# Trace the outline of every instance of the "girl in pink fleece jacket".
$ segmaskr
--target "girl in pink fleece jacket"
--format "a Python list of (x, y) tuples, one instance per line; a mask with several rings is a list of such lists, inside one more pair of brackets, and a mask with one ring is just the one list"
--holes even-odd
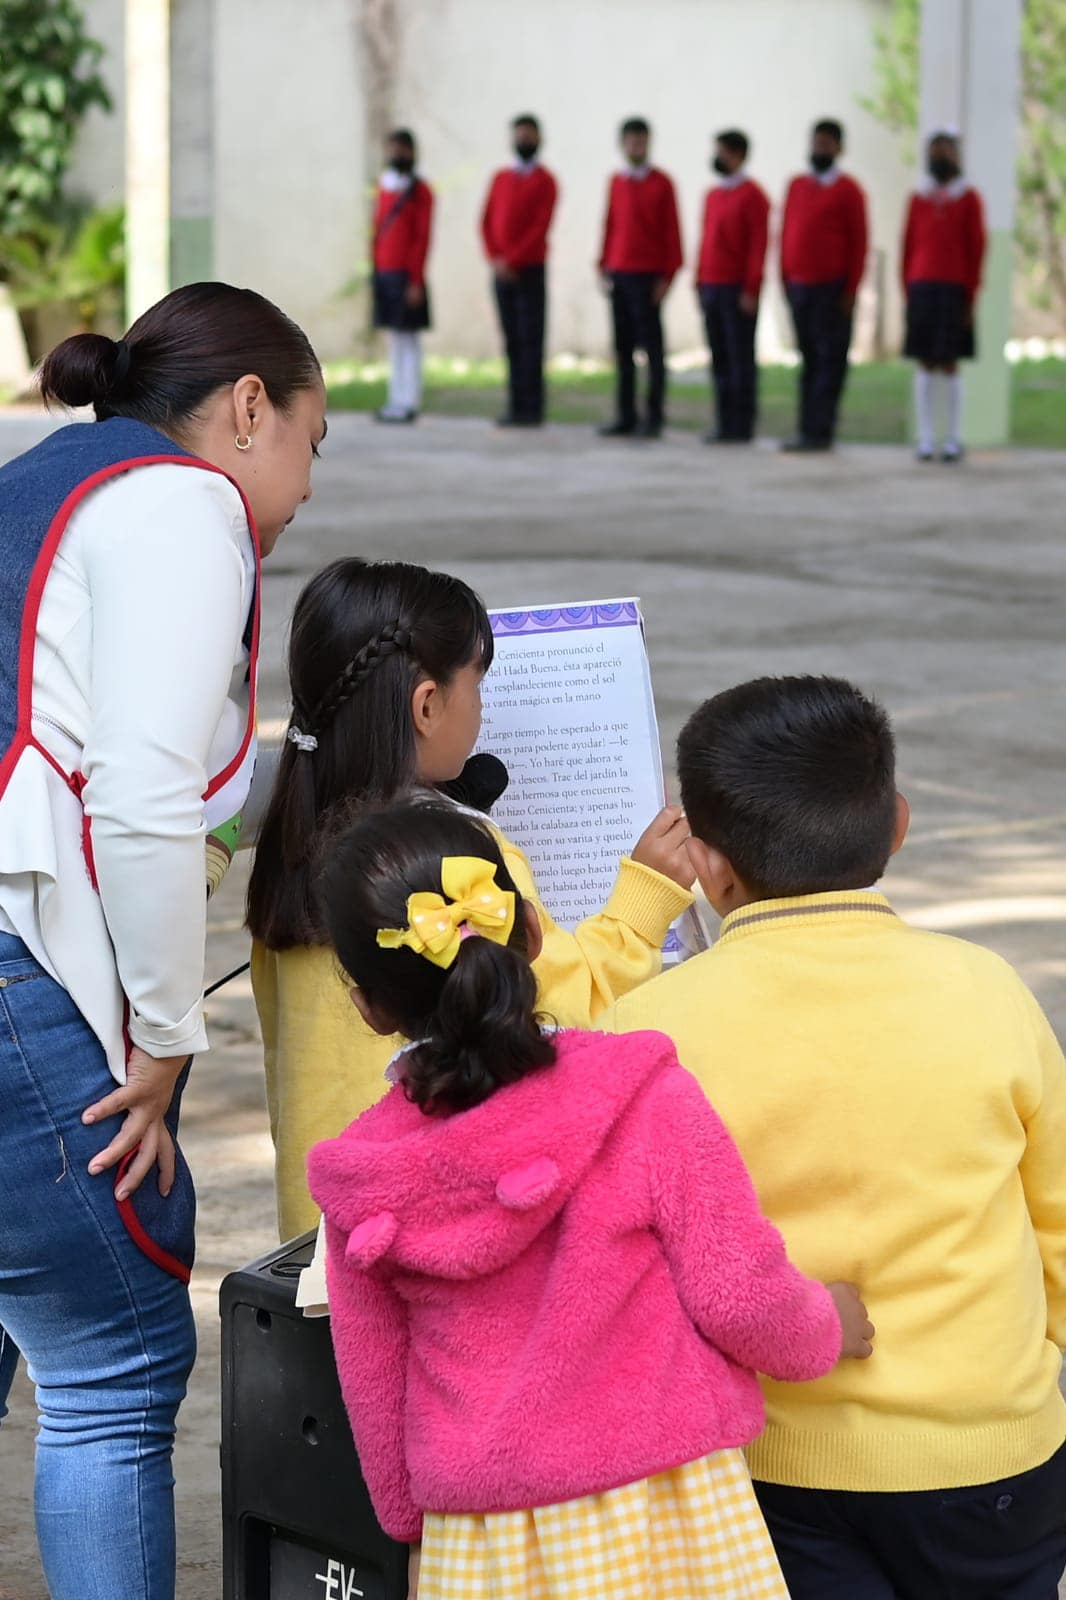
[(854, 1289), (808, 1281), (787, 1260), (780, 1237), (764, 1217), (732, 1140), (664, 1036), (552, 1032), (535, 1013), (538, 923), (519, 897), (491, 830), (452, 808), (425, 802), (361, 818), (333, 845), (321, 885), (327, 924), (360, 1011), (373, 1028), (419, 1040), (397, 1059), (393, 1091), (337, 1139), (316, 1146), (309, 1159), (310, 1187), (326, 1218), (332, 1331), (340, 1377), (367, 1484), (383, 1527), (396, 1539), (422, 1544), (420, 1600), (626, 1600), (649, 1596), (775, 1600), (788, 1596), (739, 1453), (763, 1427), (758, 1371), (796, 1382), (825, 1375), (843, 1355), (869, 1355), (872, 1332)]

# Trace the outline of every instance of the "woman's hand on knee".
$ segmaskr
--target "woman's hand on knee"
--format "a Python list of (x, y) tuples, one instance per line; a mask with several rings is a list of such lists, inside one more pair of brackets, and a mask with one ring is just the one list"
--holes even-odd
[(173, 1141), (163, 1119), (170, 1106), (176, 1083), (189, 1057), (154, 1059), (135, 1046), (128, 1060), (126, 1083), (85, 1110), (82, 1123), (90, 1124), (123, 1114), (125, 1119), (119, 1132), (107, 1147), (89, 1163), (89, 1173), (95, 1176), (115, 1166), (134, 1149), (138, 1150), (116, 1193), (119, 1200), (125, 1199), (139, 1187), (154, 1165), (159, 1164), (159, 1192), (165, 1196), (170, 1192), (175, 1177), (175, 1154)]

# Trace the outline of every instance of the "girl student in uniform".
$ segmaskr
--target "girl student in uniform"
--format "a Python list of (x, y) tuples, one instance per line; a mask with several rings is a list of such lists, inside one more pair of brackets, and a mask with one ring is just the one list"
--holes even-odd
[[(415, 788), (433, 788), (457, 779), (477, 742), (481, 721), (480, 684), (494, 657), (489, 616), (478, 596), (461, 580), (417, 566), (342, 558), (309, 582), (295, 608), (288, 664), (294, 712), (261, 833), (249, 889), (248, 920), (253, 939), (252, 980), (263, 1033), (281, 1237), (287, 1238), (315, 1226), (318, 1214), (307, 1190), (306, 1155), (314, 1143), (337, 1134), (387, 1090), (386, 1070), (403, 1039), (384, 1039), (354, 1018), (314, 893), (314, 872), (323, 835), (351, 809), (386, 806)], [(688, 830), (680, 811), (669, 808), (656, 817), (621, 866), (609, 903), (570, 934), (558, 927), (540, 902), (527, 859), (511, 841), (499, 840), (508, 870), (538, 917), (544, 947), (534, 965), (540, 1004), (564, 1025), (588, 1027), (614, 999), (657, 973), (668, 927), (690, 905), (693, 876), (685, 846)]]

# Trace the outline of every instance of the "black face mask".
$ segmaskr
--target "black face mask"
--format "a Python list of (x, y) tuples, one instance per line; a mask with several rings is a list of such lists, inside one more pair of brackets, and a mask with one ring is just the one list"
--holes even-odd
[(959, 175), (959, 168), (956, 162), (947, 157), (935, 157), (930, 159), (928, 166), (929, 173), (936, 182), (941, 185), (948, 184)]
[(526, 140), (515, 141), (514, 152), (517, 158), (524, 162), (530, 162), (537, 156), (539, 149), (539, 144)]
[(413, 156), (396, 156), (389, 162), (392, 170), (402, 175), (408, 175), (412, 173), (415, 166), (415, 162)]
[(836, 159), (835, 155), (822, 152), (811, 153), (810, 160), (810, 165), (816, 173), (822, 174), (828, 171), (833, 165)]
[(724, 177), (731, 176), (733, 170), (720, 155), (714, 157), (711, 165), (714, 172)]

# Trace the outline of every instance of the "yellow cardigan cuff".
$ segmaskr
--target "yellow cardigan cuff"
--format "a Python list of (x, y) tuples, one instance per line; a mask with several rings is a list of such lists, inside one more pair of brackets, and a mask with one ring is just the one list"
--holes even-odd
[(655, 948), (661, 947), (672, 924), (694, 901), (694, 895), (653, 869), (643, 866), (627, 856), (622, 859), (617, 880), (604, 910), (605, 914), (628, 926)]

